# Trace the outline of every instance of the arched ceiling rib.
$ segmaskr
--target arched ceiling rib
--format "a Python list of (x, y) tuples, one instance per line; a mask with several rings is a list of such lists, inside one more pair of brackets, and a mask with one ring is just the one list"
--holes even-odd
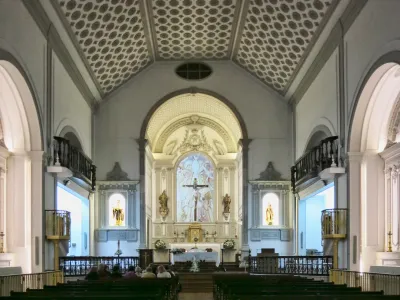
[(336, 0), (124, 0), (56, 0), (54, 5), (80, 51), (84, 56), (92, 70), (104, 95), (109, 93), (146, 67), (154, 60), (203, 60), (230, 59), (251, 73), (264, 83), (282, 94), (291, 82), (291, 78), (303, 57), (308, 53), (307, 49), (317, 37), (333, 10), (333, 3), (338, 4)]
[[(195, 123), (199, 122), (199, 124), (205, 123), (208, 127), (216, 127), (212, 124), (218, 124), (221, 129), (220, 135), (224, 132), (228, 132), (232, 141), (237, 144), (242, 137), (241, 127), (235, 115), (226, 104), (211, 96), (204, 94), (196, 93), (198, 94), (184, 94), (176, 96), (167, 101), (156, 110), (152, 116), (147, 127), (146, 136), (150, 144), (154, 146), (155, 142), (159, 139), (163, 132), (168, 131), (168, 126), (172, 124), (179, 124), (178, 120), (184, 120), (187, 118), (192, 118), (191, 123), (195, 115)], [(210, 119), (210, 123), (206, 121)]]

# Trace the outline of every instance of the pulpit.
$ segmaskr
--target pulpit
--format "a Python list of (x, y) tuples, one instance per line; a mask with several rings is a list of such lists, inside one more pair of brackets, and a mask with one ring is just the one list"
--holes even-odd
[(150, 264), (154, 262), (153, 259), (153, 249), (139, 249), (139, 264), (142, 269), (144, 269)]

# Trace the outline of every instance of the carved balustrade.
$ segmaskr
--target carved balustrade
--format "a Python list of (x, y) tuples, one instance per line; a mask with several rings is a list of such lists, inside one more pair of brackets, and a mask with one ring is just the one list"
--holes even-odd
[(291, 167), (291, 177), (292, 189), (294, 193), (297, 185), (298, 186), (314, 178), (318, 177), (319, 172), (327, 168), (334, 167), (338, 167), (338, 136), (333, 136), (325, 139), (321, 141), (319, 145), (313, 148), (307, 152), (295, 162), (295, 165)]
[(85, 155), (82, 151), (75, 147), (69, 144), (68, 140), (64, 138), (55, 136), (54, 139), (53, 164), (62, 166), (71, 170), (76, 178), (82, 179), (85, 183), (90, 185), (92, 190), (95, 190), (96, 182), (96, 166), (92, 162), (92, 160)]

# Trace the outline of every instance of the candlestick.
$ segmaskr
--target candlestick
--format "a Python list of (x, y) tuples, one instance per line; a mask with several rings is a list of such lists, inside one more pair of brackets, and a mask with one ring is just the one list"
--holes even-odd
[(392, 252), (392, 233), (390, 230), (388, 233), (388, 248), (387, 252)]
[(4, 253), (4, 238), (5, 234), (2, 232), (0, 232), (0, 253)]

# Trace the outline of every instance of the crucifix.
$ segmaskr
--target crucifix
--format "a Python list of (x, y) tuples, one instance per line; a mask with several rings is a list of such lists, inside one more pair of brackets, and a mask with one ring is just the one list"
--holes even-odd
[(192, 185), (183, 185), (183, 187), (192, 187), (195, 192), (194, 199), (195, 199), (194, 208), (194, 220), (196, 223), (197, 219), (197, 205), (200, 194), (198, 190), (202, 188), (208, 187), (208, 185), (201, 185), (197, 183), (197, 178), (194, 178), (193, 183)]

